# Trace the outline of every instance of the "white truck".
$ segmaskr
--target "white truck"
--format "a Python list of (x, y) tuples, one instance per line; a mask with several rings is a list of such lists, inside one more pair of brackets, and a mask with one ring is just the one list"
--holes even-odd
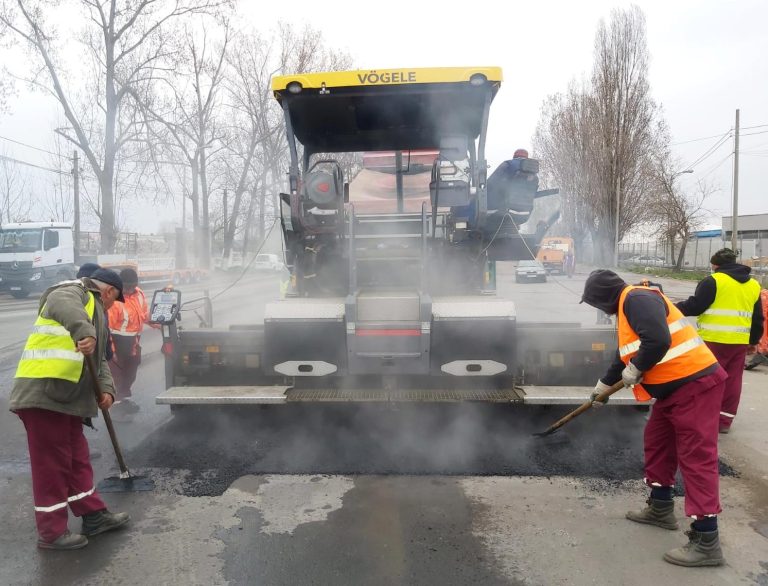
[(7, 291), (14, 297), (19, 299), (27, 297), (31, 292), (44, 290), (48, 287), (62, 280), (74, 278), (76, 274), (72, 226), (66, 223), (52, 222), (24, 222), (22, 223), (8, 223), (0, 226), (0, 291)]

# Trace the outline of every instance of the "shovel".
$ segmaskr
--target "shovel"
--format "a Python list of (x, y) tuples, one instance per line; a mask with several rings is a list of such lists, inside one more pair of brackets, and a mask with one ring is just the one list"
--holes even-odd
[[(532, 434), (537, 437), (545, 437), (557, 432), (560, 428), (573, 419), (591, 408), (592, 408), (593, 399), (589, 399), (577, 408), (566, 415), (542, 432)], [(623, 381), (619, 381), (610, 388), (597, 395), (593, 401), (605, 402), (609, 397), (620, 390), (625, 387)]]
[[(110, 414), (106, 408), (101, 410), (113, 446), (120, 470), (120, 476), (106, 478), (98, 484), (97, 490), (104, 493), (115, 492), (128, 492), (149, 491), (154, 489), (154, 484), (152, 480), (144, 476), (135, 476), (131, 474), (126, 465), (116, 434)], [(101, 400), (103, 393), (91, 355), (86, 355), (85, 360), (89, 372), (94, 383), (94, 390), (97, 402)]]

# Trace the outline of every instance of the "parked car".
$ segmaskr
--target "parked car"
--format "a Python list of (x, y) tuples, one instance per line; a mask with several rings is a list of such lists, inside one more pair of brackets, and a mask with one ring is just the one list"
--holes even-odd
[(655, 266), (663, 266), (667, 264), (664, 258), (656, 256), (642, 255), (638, 255), (630, 258), (625, 261), (626, 264), (632, 265)]
[(258, 254), (255, 259), (252, 266), (253, 270), (279, 272), (283, 270), (285, 266), (281, 259), (275, 254)]
[(539, 262), (534, 260), (520, 260), (516, 268), (515, 275), (516, 283), (536, 281), (541, 282), (546, 282), (547, 278), (547, 271), (543, 265)]

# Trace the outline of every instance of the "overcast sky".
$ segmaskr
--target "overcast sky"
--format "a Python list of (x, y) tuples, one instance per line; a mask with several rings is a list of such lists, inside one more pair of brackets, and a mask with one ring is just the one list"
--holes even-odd
[[(519, 3), (437, 3), (394, 0), (363, 4), (359, 12), (349, 10), (350, 2), (294, 0), (290, 2), (263, 2), (240, 0), (239, 18), (265, 30), (280, 19), (300, 26), (307, 23), (323, 32), (326, 44), (348, 51), (360, 69), (471, 65), (501, 65), (505, 80), (492, 108), (489, 135), (489, 156), (492, 167), (511, 155), (517, 147), (529, 147), (543, 100), (550, 94), (564, 90), (571, 79), (588, 74), (591, 67), (594, 35), (599, 19), (609, 17), (611, 9), (630, 3), (593, 0)], [(661, 103), (673, 135), (677, 154), (686, 165), (696, 160), (733, 127), (736, 107), (741, 109), (741, 124), (744, 129), (741, 146), (739, 212), (746, 215), (768, 211), (768, 2), (757, 0), (732, 1), (652, 0), (636, 2), (646, 13), (651, 64), (650, 77), (653, 96)], [(53, 128), (61, 119), (54, 102), (21, 89), (18, 97), (10, 102), (10, 114), (0, 117), (0, 135), (50, 149)], [(718, 216), (731, 214), (733, 140), (729, 141), (694, 167), (695, 173), (679, 177), (682, 187), (693, 189), (698, 178), (712, 182), (720, 189), (706, 204)], [(128, 214), (125, 228), (143, 232), (157, 231), (161, 219), (180, 218), (180, 210), (142, 208)], [(47, 162), (41, 154), (0, 139), (0, 151), (33, 162)]]

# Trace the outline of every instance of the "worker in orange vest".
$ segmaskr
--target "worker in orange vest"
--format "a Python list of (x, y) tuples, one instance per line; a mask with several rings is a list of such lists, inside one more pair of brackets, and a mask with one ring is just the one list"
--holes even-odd
[(756, 352), (750, 359), (745, 366), (745, 370), (751, 370), (763, 363), (768, 362), (768, 289), (761, 289), (761, 301), (764, 318), (762, 335), (756, 347)]
[(113, 356), (109, 363), (117, 394), (114, 410), (118, 413), (136, 413), (140, 407), (132, 400), (132, 386), (135, 381), (141, 360), (141, 336), (143, 328), (149, 317), (149, 309), (145, 294), (138, 286), (138, 276), (135, 270), (126, 267), (120, 274), (123, 284), (124, 302), (117, 302), (107, 311), (113, 348)]
[(656, 399), (644, 432), (645, 482), (652, 489), (645, 510), (627, 512), (628, 520), (672, 530), (679, 528), (674, 512), (673, 491), (676, 472), (679, 466), (685, 485), (685, 514), (693, 519), (687, 545), (664, 553), (665, 562), (684, 566), (718, 566), (724, 564), (716, 517), (720, 513), (718, 457), (718, 427), (720, 408), (727, 376), (714, 355), (680, 311), (659, 290), (649, 287), (629, 285), (612, 270), (595, 270), (586, 281), (582, 301), (609, 314), (617, 316), (618, 346), (617, 358), (597, 384), (593, 398), (619, 381), (632, 388), (637, 399), (643, 401)]

